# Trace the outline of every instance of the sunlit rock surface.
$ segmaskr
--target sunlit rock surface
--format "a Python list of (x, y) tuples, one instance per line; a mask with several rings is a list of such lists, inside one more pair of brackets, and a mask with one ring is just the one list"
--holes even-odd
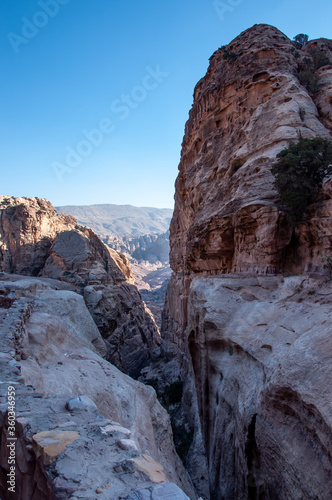
[[(331, 437), (332, 416), (331, 399), (331, 285), (323, 268), (323, 259), (332, 254), (332, 224), (331, 179), (326, 180), (313, 204), (309, 206), (302, 222), (295, 229), (291, 227), (274, 188), (271, 167), (278, 153), (290, 143), (303, 138), (332, 138), (331, 63), (318, 68), (317, 93), (313, 94), (299, 82), (299, 71), (314, 68), (314, 49), (332, 62), (332, 41), (323, 39), (309, 42), (302, 50), (275, 28), (267, 25), (256, 25), (213, 54), (206, 75), (196, 85), (193, 104), (185, 130), (175, 196), (175, 209), (170, 229), (170, 260), (173, 273), (167, 292), (162, 334), (177, 353), (177, 375), (184, 382), (182, 399), (173, 412), (173, 423), (180, 429), (190, 428), (191, 443), (186, 455), (186, 465), (200, 494), (211, 499), (328, 499), (332, 490)], [(152, 380), (157, 375), (147, 368), (144, 374)]]
[(73, 217), (57, 213), (49, 201), (36, 198), (18, 198), (2, 196), (0, 200), (0, 269), (6, 272), (21, 274), (29, 276), (41, 276), (56, 279), (70, 284), (73, 290), (83, 295), (90, 312), (105, 340), (106, 347), (105, 356), (120, 369), (132, 376), (137, 377), (142, 369), (149, 361), (152, 351), (160, 344), (160, 335), (152, 315), (145, 305), (136, 287), (132, 284), (134, 279), (129, 263), (125, 256), (116, 252), (105, 245), (91, 229), (78, 225)]

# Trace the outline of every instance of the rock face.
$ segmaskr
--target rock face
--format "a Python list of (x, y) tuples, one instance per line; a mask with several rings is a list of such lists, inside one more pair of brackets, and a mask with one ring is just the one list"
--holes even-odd
[(163, 483), (165, 484), (155, 486), (155, 487), (149, 489), (145, 489), (134, 493), (134, 494), (129, 496), (127, 500), (166, 500), (170, 499), (175, 500), (188, 500), (189, 498), (175, 485), (171, 483)]
[[(302, 138), (331, 138), (332, 41), (323, 39), (310, 42), (301, 49), (273, 26), (257, 25), (243, 33), (227, 46), (216, 51), (211, 58), (207, 74), (195, 87), (193, 106), (186, 125), (175, 195), (175, 209), (170, 229), (170, 260), (173, 273), (167, 294), (163, 325), (164, 337), (180, 351), (177, 363), (178, 375), (184, 383), (178, 421), (184, 418), (193, 435), (185, 461), (199, 493), (214, 500), (238, 498), (245, 499), (328, 499), (331, 491), (331, 405), (330, 382), (332, 366), (326, 354), (331, 348), (330, 286), (324, 283), (322, 258), (331, 255), (332, 247), (332, 179), (326, 180), (314, 203), (308, 207), (303, 223), (292, 229), (280, 204), (270, 169), (279, 151)], [(305, 88), (303, 71), (312, 74), (317, 88)]]
[(84, 298), (87, 306), (107, 345), (107, 358), (120, 369), (131, 376), (137, 378), (142, 368), (147, 365), (153, 354), (154, 349), (157, 349), (160, 342), (160, 337), (154, 320), (151, 313), (144, 304), (135, 286), (127, 283), (122, 283), (118, 285), (92, 285), (84, 287)]
[(11, 496), (7, 488), (9, 434), (7, 420), (8, 401), (4, 391), (0, 398), (0, 495), (3, 500), (14, 498), (18, 500), (49, 500), (73, 498), (85, 498), (120, 499), (142, 490), (153, 491), (156, 485), (167, 480), (171, 491), (173, 481), (177, 486), (176, 491), (184, 490), (192, 500), (197, 498), (187, 474), (175, 452), (168, 415), (158, 402), (154, 390), (128, 377), (103, 358), (105, 347), (101, 336), (86, 307), (82, 296), (70, 290), (68, 284), (54, 279), (25, 277), (0, 273), (0, 380), (2, 387), (14, 386), (16, 401), (16, 493)]
[(194, 370), (198, 404), (210, 472), (211, 498), (253, 498), (328, 499), (332, 490), (332, 440), (332, 360), (329, 354), (332, 349), (332, 311), (332, 283), (319, 287), (323, 281), (302, 277), (247, 277), (239, 275), (205, 278), (195, 278), (191, 284), (188, 307), (188, 344)]
[[(162, 209), (113, 205), (94, 205), (90, 206), (77, 206), (57, 207), (57, 211), (76, 217), (80, 223), (88, 226), (95, 231), (103, 242), (116, 252), (110, 250), (115, 261), (130, 282), (136, 285), (152, 313), (158, 327), (161, 328), (161, 316), (165, 298), (166, 280), (170, 278), (171, 271), (169, 265), (169, 225), (173, 211), (169, 209)], [(119, 253), (124, 262), (118, 262), (116, 257)]]
[[(331, 240), (331, 202), (327, 194), (323, 195), (316, 210), (315, 229), (305, 224), (293, 231), (279, 206), (270, 168), (278, 153), (287, 146), (289, 141), (319, 137), (331, 139), (331, 65), (320, 68), (319, 93), (313, 98), (299, 80), (299, 71), (310, 57), (310, 48), (315, 48), (318, 42), (311, 42), (301, 51), (297, 50), (289, 39), (275, 28), (259, 24), (243, 33), (224, 49), (220, 49), (211, 57), (207, 75), (196, 85), (193, 104), (186, 126), (175, 196), (175, 212), (171, 224), (171, 268), (178, 273), (217, 272), (247, 272), (272, 273), (278, 271), (299, 272), (320, 268), (317, 249), (322, 253), (330, 248)], [(332, 62), (332, 40), (319, 44)], [(299, 247), (306, 241), (306, 251), (297, 262), (293, 249)], [(308, 230), (311, 235), (311, 243), (305, 240)], [(325, 189), (328, 194), (331, 189), (330, 181)]]
[(0, 228), (1, 233), (0, 248), (0, 268), (2, 271), (33, 276), (37, 276), (43, 268), (53, 241), (53, 240), (60, 231), (74, 229), (77, 224), (73, 217), (66, 215), (58, 215), (51, 203), (46, 200), (35, 198), (19, 198), (0, 196), (0, 203), (1, 210), (0, 215)]
[(132, 283), (134, 278), (126, 257), (108, 248), (91, 229), (77, 225), (76, 221), (73, 217), (57, 213), (48, 201), (35, 198), (22, 198), (0, 197), (0, 269), (6, 272), (53, 278), (70, 284), (73, 290), (83, 295), (90, 311), (107, 344), (106, 357), (119, 368), (132, 376), (137, 377), (141, 369), (148, 363), (152, 352), (160, 343), (160, 337), (158, 329), (151, 314), (143, 302), (137, 289)]

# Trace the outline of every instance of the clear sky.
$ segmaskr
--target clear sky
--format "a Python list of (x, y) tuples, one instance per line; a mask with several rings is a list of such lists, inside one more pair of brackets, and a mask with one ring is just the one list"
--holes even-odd
[(54, 205), (109, 203), (173, 208), (174, 183), (176, 178), (184, 127), (191, 106), (194, 86), (206, 72), (209, 57), (220, 46), (228, 43), (244, 30), (257, 23), (273, 24), (291, 38), (300, 33), (307, 33), (311, 39), (321, 37), (332, 38), (332, 0), (220, 0), (219, 14), (212, 0), (139, 0), (0, 0), (0, 42), (1, 176), (1, 194), (20, 196), (35, 196), (48, 198)]

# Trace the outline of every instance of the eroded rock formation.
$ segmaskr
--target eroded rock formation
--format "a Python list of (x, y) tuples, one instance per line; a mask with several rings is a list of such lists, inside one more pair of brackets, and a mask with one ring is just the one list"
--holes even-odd
[(151, 314), (143, 302), (137, 289), (133, 284), (133, 275), (127, 258), (107, 247), (91, 229), (78, 225), (73, 217), (57, 213), (49, 201), (36, 198), (18, 198), (1, 196), (0, 201), (0, 269), (5, 272), (53, 278), (70, 284), (73, 290), (83, 295), (91, 314), (102, 334), (107, 346), (107, 358), (123, 371), (137, 378), (141, 369), (148, 363), (152, 352), (160, 343), (159, 331)]
[(328, 499), (332, 488), (332, 450), (331, 446), (332, 426), (331, 400), (332, 396), (332, 339), (330, 333), (332, 329), (332, 284), (302, 276), (285, 278), (281, 277), (248, 277), (233, 274), (226, 276), (193, 279), (190, 290), (188, 308), (188, 346), (193, 365), (199, 411), (209, 464), (211, 491), (211, 499), (229, 498)]
[[(170, 229), (172, 279), (167, 294), (163, 325), (165, 338), (180, 351), (177, 363), (178, 377), (184, 381), (182, 400), (173, 423), (183, 429), (187, 426), (192, 434), (191, 445), (186, 457), (186, 464), (200, 494), (213, 500), (230, 499), (328, 499), (332, 490), (331, 435), (331, 360), (327, 353), (331, 351), (331, 285), (325, 283), (322, 259), (332, 254), (332, 226), (331, 179), (326, 180), (314, 203), (309, 206), (302, 223), (292, 228), (274, 190), (271, 168), (278, 152), (299, 139), (320, 137), (331, 139), (332, 41), (323, 39), (310, 42), (301, 49), (275, 28), (267, 25), (256, 25), (213, 54), (206, 76), (196, 85), (193, 105), (186, 125), (175, 195), (175, 210)], [(304, 70), (313, 76), (314, 88), (305, 82)], [(153, 372), (143, 374), (153, 379)]]
[[(105, 347), (102, 337), (90, 315), (82, 297), (65, 282), (47, 278), (36, 278), (0, 273), (0, 383), (5, 389), (0, 396), (0, 495), (3, 500), (46, 500), (76, 498), (125, 498), (137, 491), (175, 491), (179, 499), (197, 498), (187, 474), (175, 452), (168, 415), (158, 402), (154, 390), (128, 377), (104, 359)], [(7, 411), (7, 387), (15, 387), (16, 438), (15, 453), (16, 457), (15, 494), (8, 493), (7, 482), (9, 449)], [(189, 496), (182, 493), (183, 488)]]
[(171, 271), (169, 264), (169, 232), (158, 234), (134, 235), (100, 235), (100, 238), (110, 247), (123, 255), (127, 255), (135, 276), (134, 282), (141, 294), (145, 302), (151, 311), (159, 328), (161, 327), (161, 320), (162, 312), (165, 300), (165, 294)]
[(244, 32), (226, 47), (215, 52), (211, 58), (207, 74), (196, 86), (193, 105), (186, 126), (175, 196), (175, 213), (171, 223), (171, 268), (177, 272), (253, 272), (266, 273), (279, 271), (300, 272), (321, 267), (318, 255), (311, 255), (311, 249), (326, 251), (331, 243), (330, 215), (331, 203), (327, 196), (320, 199), (319, 220), (310, 228), (311, 246), (298, 264), (287, 257), (307, 229), (305, 225), (293, 231), (279, 206), (270, 168), (278, 153), (287, 146), (289, 141), (315, 137), (332, 138), (330, 124), (331, 65), (320, 68), (319, 93), (314, 96), (299, 82), (299, 71), (310, 57), (310, 48), (318, 45), (332, 62), (332, 41), (309, 42), (302, 51), (296, 50), (291, 41), (277, 29), (264, 25), (258, 25)]

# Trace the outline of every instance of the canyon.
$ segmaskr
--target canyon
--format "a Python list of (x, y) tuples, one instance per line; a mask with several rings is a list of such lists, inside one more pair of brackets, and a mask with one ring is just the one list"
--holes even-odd
[(16, 435), (16, 490), (14, 495), (8, 492), (7, 485), (9, 449), (6, 390), (2, 392), (0, 402), (0, 498), (34, 499), (73, 498), (109, 498), (110, 494), (117, 498), (138, 498), (142, 495), (172, 495), (180, 500), (188, 498), (183, 489), (193, 498), (197, 497), (188, 474), (175, 451), (169, 417), (157, 400), (155, 390), (134, 380), (158, 353), (161, 340), (157, 325), (133, 283), (134, 277), (126, 257), (106, 246), (90, 228), (80, 226), (73, 217), (58, 213), (47, 200), (36, 198), (18, 198), (2, 196), (0, 200), (0, 264), (1, 386), (11, 388), (15, 395)]
[[(134, 282), (140, 272), (131, 267), (126, 249), (136, 253), (137, 262), (145, 261), (147, 246), (154, 248), (155, 262), (165, 255), (165, 239), (159, 223), (149, 235), (104, 232), (103, 242), (93, 230), (43, 199), (0, 196), (0, 357), (2, 386), (15, 387), (17, 402), (16, 435), (18, 491), (14, 498), (7, 493), (8, 449), (7, 397), (3, 392), (0, 401), (0, 497), (24, 500), (83, 498), (146, 500), (161, 498), (177, 500), (330, 500), (332, 489), (332, 282), (327, 263), (332, 256), (332, 178), (326, 178), (300, 223), (293, 227), (276, 191), (271, 169), (279, 152), (300, 139), (332, 138), (332, 40), (315, 39), (301, 46), (273, 27), (260, 24), (248, 29), (213, 54), (206, 74), (195, 87), (193, 104), (185, 128), (169, 237), (172, 274), (167, 290), (160, 330)], [(105, 227), (97, 216), (98, 233)]]
[[(2, 499), (10, 498), (43, 500), (76, 498), (131, 498), (131, 494), (142, 491), (146, 495), (155, 491), (175, 492), (174, 498), (184, 500), (190, 498), (181, 491), (186, 490), (192, 499), (196, 497), (188, 475), (175, 452), (168, 415), (158, 402), (153, 389), (135, 381), (106, 360), (107, 347), (81, 295), (73, 291), (69, 284), (55, 279), (0, 273), (0, 308), (1, 384), (3, 389), (0, 401), (0, 495)], [(15, 397), (15, 445), (15, 494), (8, 493), (7, 484), (10, 435), (7, 422), (7, 387)]]
[(161, 328), (161, 320), (167, 286), (171, 273), (169, 262), (169, 226), (173, 211), (169, 209), (163, 209), (143, 207), (136, 207), (129, 205), (109, 205), (64, 206), (56, 207), (58, 213), (74, 216), (81, 225), (87, 226), (94, 230), (106, 245), (127, 257), (134, 274), (133, 282), (137, 287), (153, 315), (158, 327)]
[(82, 295), (93, 318), (102, 334), (107, 347), (107, 359), (131, 376), (137, 376), (150, 357), (151, 351), (160, 344), (160, 333), (150, 312), (142, 301), (137, 288), (133, 285), (134, 277), (126, 257), (107, 247), (90, 228), (78, 225), (73, 217), (57, 213), (53, 206), (46, 200), (35, 198), (30, 199), (7, 197), (0, 197), (0, 204), (2, 211), (1, 216), (0, 271), (29, 276), (47, 277), (66, 282), (71, 285), (73, 291)]

